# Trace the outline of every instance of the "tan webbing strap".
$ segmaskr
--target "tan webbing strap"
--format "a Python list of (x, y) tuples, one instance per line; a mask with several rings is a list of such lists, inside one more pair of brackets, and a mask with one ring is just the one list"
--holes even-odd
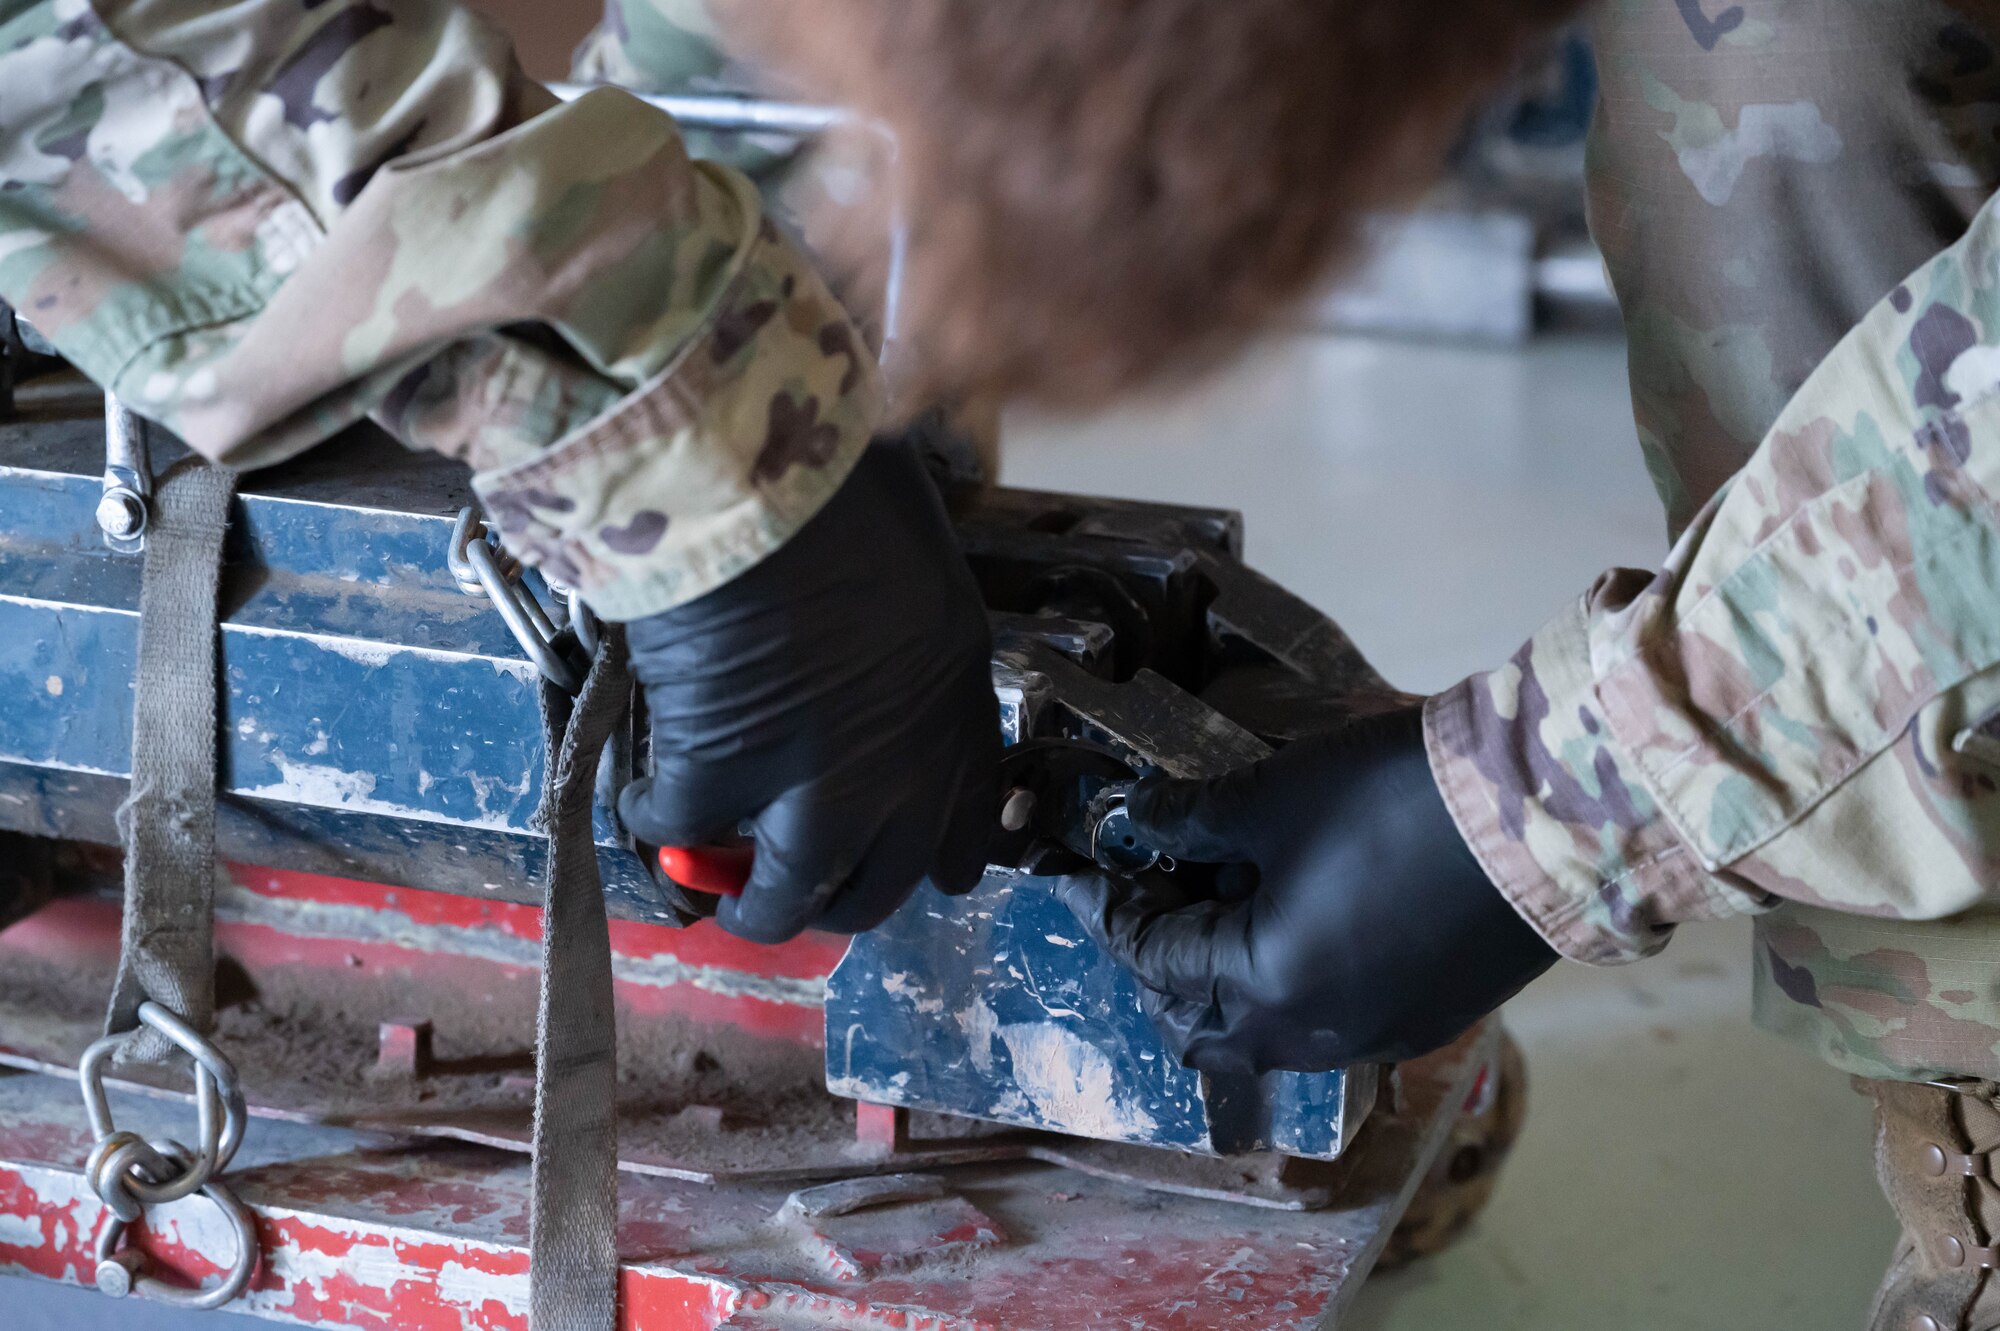
[(116, 815), (125, 850), (123, 923), (119, 967), (106, 1025), (107, 1034), (139, 1028), (118, 1056), (129, 1063), (166, 1060), (173, 1047), (159, 1032), (139, 1025), (136, 1009), (148, 998), (169, 1009), (203, 1035), (213, 1027), (215, 840), (217, 760), (218, 596), (224, 537), (235, 484), (235, 473), (191, 457), (172, 466), (158, 479), (142, 570), (129, 795)]
[(608, 628), (596, 660), (576, 700), (545, 682), (541, 698), (552, 749), (539, 822), (550, 840), (544, 899), (543, 962), (536, 1049), (537, 1081), (533, 1137), (530, 1291), (530, 1331), (615, 1331), (618, 1313), (616, 1079), (616, 1032), (608, 926), (592, 830), (592, 806), (599, 760), (613, 728), (627, 713), (631, 691), (622, 632)]

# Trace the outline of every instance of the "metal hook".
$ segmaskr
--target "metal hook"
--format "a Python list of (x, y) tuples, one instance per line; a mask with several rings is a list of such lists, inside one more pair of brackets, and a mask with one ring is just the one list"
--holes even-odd
[(503, 559), (487, 536), (487, 530), (469, 507), (458, 512), (447, 553), (447, 565), (459, 586), (470, 594), (483, 594), (492, 602), (523, 651), (547, 680), (573, 696), (581, 690), (585, 674), (558, 649), (556, 642), (559, 632), (537, 599), (517, 581), (519, 565)]

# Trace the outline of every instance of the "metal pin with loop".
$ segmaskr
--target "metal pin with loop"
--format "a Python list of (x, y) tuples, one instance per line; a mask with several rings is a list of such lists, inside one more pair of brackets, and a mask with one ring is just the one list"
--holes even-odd
[[(259, 1251), (253, 1217), (220, 1178), (241, 1144), (248, 1114), (235, 1068), (217, 1048), (173, 1012), (150, 1000), (138, 1007), (138, 1019), (189, 1055), (194, 1064), (199, 1148), (192, 1152), (173, 1140), (149, 1141), (115, 1126), (104, 1083), (105, 1064), (130, 1037), (130, 1030), (101, 1038), (85, 1051), (78, 1068), (83, 1099), (96, 1141), (86, 1165), (86, 1176), (113, 1216), (98, 1236), (96, 1282), (100, 1290), (116, 1298), (131, 1293), (196, 1310), (218, 1308), (238, 1297), (254, 1272)], [(144, 1253), (119, 1248), (128, 1225), (139, 1220), (144, 1206), (178, 1201), (199, 1192), (223, 1211), (237, 1237), (237, 1255), (220, 1284), (194, 1292), (166, 1284), (146, 1274)]]
[(149, 521), (154, 487), (150, 455), (148, 422), (129, 409), (113, 393), (105, 396), (106, 443), (105, 466), (96, 518), (107, 547), (118, 553), (133, 554), (143, 551)]

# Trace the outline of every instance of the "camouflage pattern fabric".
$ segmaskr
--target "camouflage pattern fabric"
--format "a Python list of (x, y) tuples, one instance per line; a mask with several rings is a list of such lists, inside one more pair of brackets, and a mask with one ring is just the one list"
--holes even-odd
[(572, 73), (579, 81), (612, 84), (648, 93), (707, 93), (744, 91), (751, 83), (745, 72), (736, 68), (726, 54), (706, 0), (605, 0), (604, 18), (576, 53)]
[(1640, 439), (1670, 516), (1674, 548), (1659, 572), (1612, 571), (1501, 669), (1468, 680), (1429, 706), (1432, 765), (1475, 852), (1526, 917), (1569, 957), (1604, 964), (1655, 952), (1679, 923), (1759, 911), (1757, 1016), (1848, 1070), (1873, 1077), (2000, 1076), (2000, 445), (2000, 203), (1999, 5), (1907, 0), (1610, 0), (1596, 24), (1603, 93), (1591, 151), (1591, 216), (1626, 314)]
[(564, 107), (518, 71), (506, 40), (485, 22), (442, 0), (0, 0), (0, 298), (15, 306), (75, 364), (213, 459), (249, 467), (288, 457), (371, 415), (410, 444), (466, 459), (506, 541), (615, 620), (647, 615), (703, 593), (777, 548), (840, 484), (879, 415), (880, 384), (843, 311), (791, 245), (767, 223), (755, 189), (736, 172), (690, 159), (670, 119), (621, 92), (602, 90)]
[[(603, 18), (574, 54), (571, 77), (581, 83), (614, 85), (650, 95), (741, 95), (764, 90), (765, 79), (730, 55), (707, 0), (605, 0)], [(701, 157), (724, 162), (760, 182), (768, 205), (788, 210), (785, 190), (800, 156), (798, 143), (781, 136), (707, 131), (697, 128), (683, 128), (691, 149)]]

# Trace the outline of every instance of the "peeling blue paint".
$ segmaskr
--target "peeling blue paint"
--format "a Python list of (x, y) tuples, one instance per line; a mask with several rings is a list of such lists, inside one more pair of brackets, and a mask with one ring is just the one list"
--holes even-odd
[[(489, 604), (458, 589), (444, 559), (463, 471), (435, 462), (344, 503), (288, 495), (284, 470), (250, 478), (230, 532), (221, 653), (221, 847), (231, 858), (463, 892), (499, 882), (508, 898), (535, 901), (545, 842), (532, 828), (546, 766), (537, 674)], [(110, 812), (123, 797), (130, 752), (130, 688), (136, 657), (139, 558), (106, 550), (95, 525), (101, 434), (90, 428), (0, 426), (0, 456), (16, 461), (31, 430), (39, 465), (0, 467), (0, 698), (0, 828), (114, 843)], [(608, 808), (598, 806), (595, 823), (607, 889), (620, 915), (668, 919), (637, 856), (620, 846)]]

